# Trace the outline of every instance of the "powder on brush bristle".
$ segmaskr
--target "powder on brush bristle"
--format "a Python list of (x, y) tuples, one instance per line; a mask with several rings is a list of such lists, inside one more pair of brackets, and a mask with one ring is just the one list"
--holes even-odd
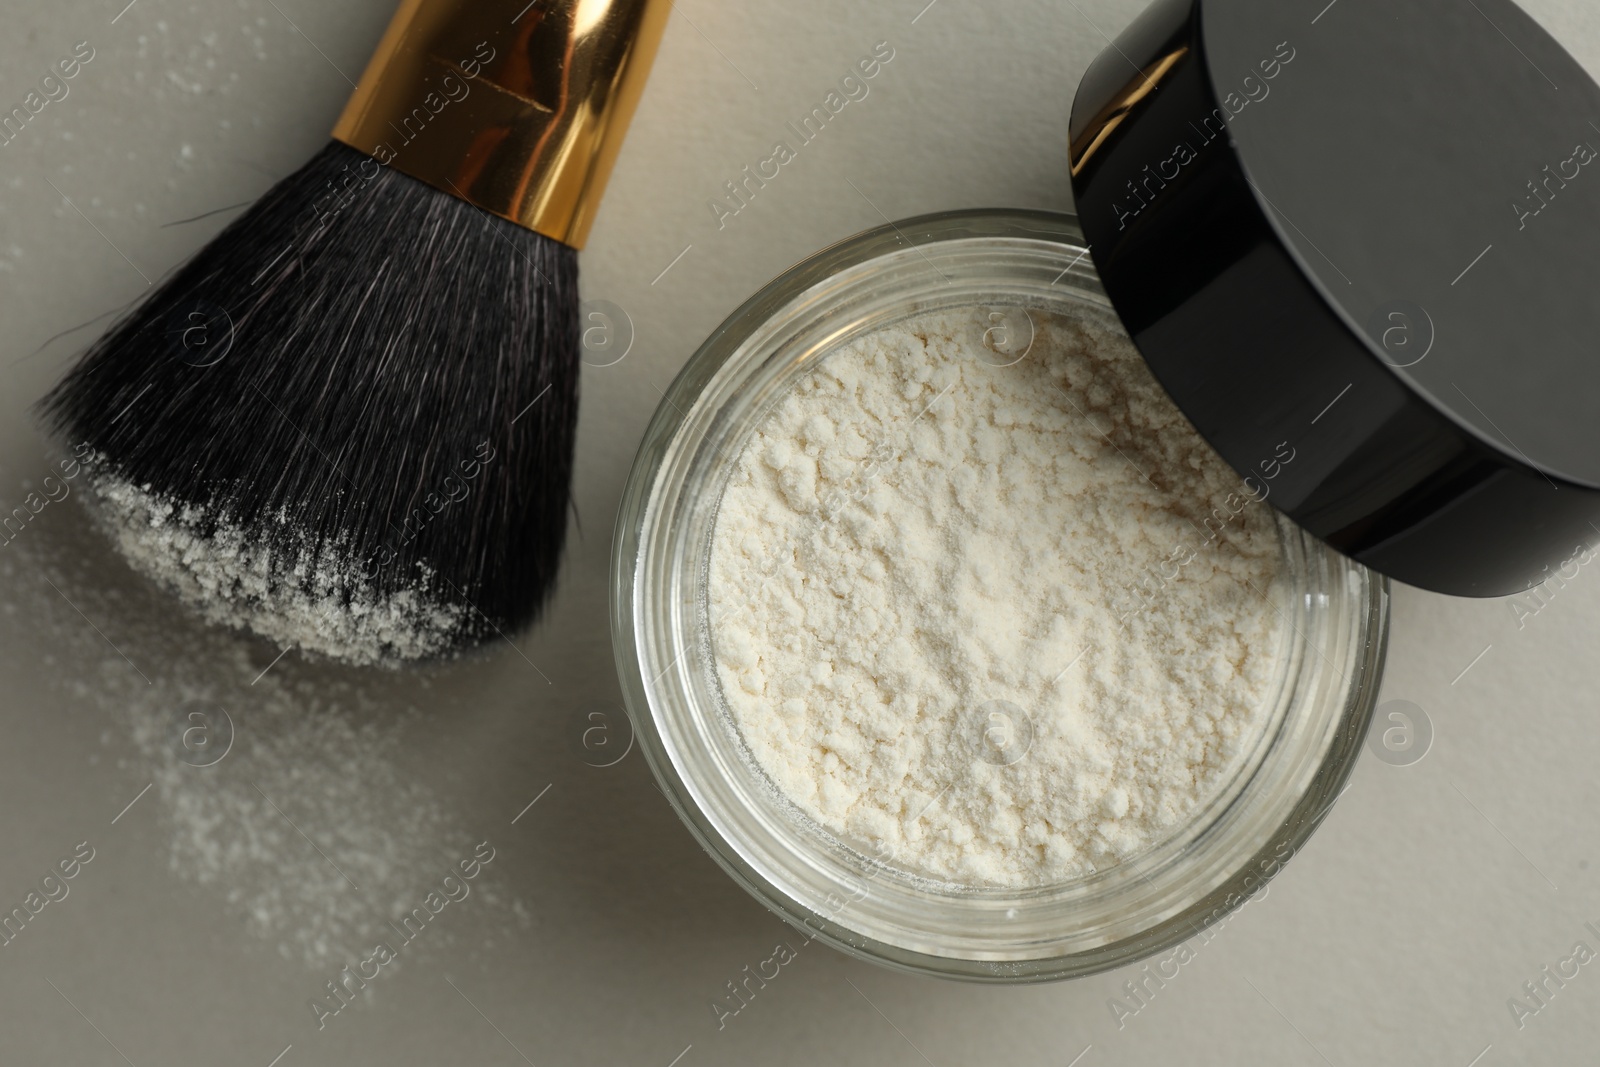
[(211, 518), (204, 508), (180, 504), (115, 478), (97, 482), (90, 476), (99, 516), (128, 562), (193, 605), (208, 622), (240, 629), (248, 628), (278, 644), (363, 665), (433, 657), (448, 649), (466, 610), (419, 564), (413, 586), (383, 593), (365, 579), (363, 562), (335, 544), (317, 545), (314, 539), (298, 535), (285, 515), (263, 537), (256, 529)]

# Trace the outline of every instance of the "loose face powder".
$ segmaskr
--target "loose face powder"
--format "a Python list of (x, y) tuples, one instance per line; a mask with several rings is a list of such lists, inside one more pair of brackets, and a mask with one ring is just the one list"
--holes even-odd
[[(1076, 314), (970, 307), (923, 313), (831, 351), (762, 417), (746, 441), (717, 509), (709, 570), (709, 637), (723, 699), (752, 759), (792, 809), (843, 841), (924, 877), (971, 886), (1021, 887), (1069, 882), (1123, 862), (1170, 837), (1231, 782), (1264, 733), (1286, 625), (1277, 608), (1282, 549), (1262, 478), (1245, 483), (1213, 453), (1157, 385), (1115, 320), (1088, 307)], [(1288, 446), (1263, 469), (1293, 461)]]

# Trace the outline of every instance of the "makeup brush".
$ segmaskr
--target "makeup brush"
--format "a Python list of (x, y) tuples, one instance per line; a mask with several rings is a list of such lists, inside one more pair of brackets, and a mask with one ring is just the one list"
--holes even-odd
[(335, 129), (332, 144), (269, 192), (96, 343), (41, 404), (45, 420), (83, 460), (98, 516), (135, 567), (165, 584), (213, 621), (251, 629), (276, 642), (363, 664), (439, 656), (518, 630), (536, 617), (556, 578), (569, 507), (580, 356), (577, 259), (663, 31), (670, 0), (404, 0)]

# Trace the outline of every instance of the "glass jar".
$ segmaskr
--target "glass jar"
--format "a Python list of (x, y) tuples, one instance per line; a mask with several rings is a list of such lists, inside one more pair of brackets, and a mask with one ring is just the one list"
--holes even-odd
[(927, 216), (884, 226), (824, 250), (770, 283), (719, 327), (677, 376), (649, 426), (626, 488), (613, 543), (611, 619), (619, 676), (641, 749), (666, 796), (709, 854), (748, 891), (805, 933), (861, 958), (915, 972), (989, 982), (1041, 981), (1081, 976), (1123, 965), (1193, 938), (1265, 887), (1319, 824), (1347, 780), (1369, 725), (1387, 641), (1388, 583), (1278, 516), (1283, 575), (1275, 605), (1285, 621), (1266, 729), (1223, 789), (1175, 833), (1129, 860), (1068, 883), (1021, 889), (981, 888), (931, 881), (799, 818), (758, 768), (720, 694), (709, 625), (708, 567), (718, 503), (744, 443), (774, 403), (839, 345), (920, 313), (969, 306), (1061, 313), (1110, 312), (1074, 216), (1021, 211), (980, 211)]

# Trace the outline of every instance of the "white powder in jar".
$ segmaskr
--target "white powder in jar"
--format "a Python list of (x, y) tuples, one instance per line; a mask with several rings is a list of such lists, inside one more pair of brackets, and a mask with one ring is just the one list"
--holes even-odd
[(925, 876), (971, 885), (1020, 886), (1064, 882), (1128, 859), (1174, 833), (1228, 783), (1265, 731), (1284, 624), (1275, 605), (1281, 553), (1273, 514), (1201, 438), (1156, 384), (1126, 336), (1110, 319), (1031, 312), (1033, 343), (1015, 364), (995, 352), (996, 321), (1027, 329), (1020, 312), (972, 308), (925, 314), (831, 352), (764, 418), (739, 457), (718, 509), (710, 565), (709, 610), (715, 662), (724, 698), (753, 757), (782, 795), (826, 830)]

